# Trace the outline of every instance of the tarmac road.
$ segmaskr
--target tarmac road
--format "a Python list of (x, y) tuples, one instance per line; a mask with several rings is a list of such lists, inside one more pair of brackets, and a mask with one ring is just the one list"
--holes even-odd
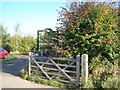
[(28, 61), (28, 59), (15, 59), (17, 60), (13, 60), (5, 62), (2, 63), (2, 72), (11, 74), (17, 76), (21, 75), (20, 74), (21, 69), (25, 67), (27, 65)]
[[(23, 58), (20, 57), (15, 60), (13, 60), (5, 62), (2, 63), (2, 71), (0, 77), (2, 74), (2, 88), (55, 88), (51, 86), (48, 86), (40, 84), (36, 84), (32, 82), (25, 80), (23, 80), (23, 79), (19, 77), (21, 69), (25, 67), (28, 62), (28, 57), (21, 57)], [(1, 67), (1, 62), (0, 65)]]

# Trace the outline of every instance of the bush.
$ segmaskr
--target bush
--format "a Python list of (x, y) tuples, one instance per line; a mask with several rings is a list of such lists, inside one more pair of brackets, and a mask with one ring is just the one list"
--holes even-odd
[(23, 68), (21, 71), (21, 72), (20, 76), (24, 79), (27, 79), (28, 77), (28, 71), (27, 70)]
[(118, 69), (118, 59), (113, 62), (115, 63), (113, 63), (109, 61), (108, 61), (105, 57), (103, 61), (103, 57), (99, 55), (98, 57), (92, 59), (90, 64), (89, 65), (89, 77), (87, 85), (84, 87), (88, 88), (120, 88), (119, 85), (120, 87), (120, 84), (118, 80), (118, 74), (119, 76)]

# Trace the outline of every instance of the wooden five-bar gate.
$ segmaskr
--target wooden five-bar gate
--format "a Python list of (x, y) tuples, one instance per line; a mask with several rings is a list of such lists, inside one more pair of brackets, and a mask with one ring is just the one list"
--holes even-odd
[(30, 54), (29, 59), (29, 75), (33, 74), (33, 75), (35, 74), (39, 75), (40, 78), (42, 78), (51, 80), (55, 80), (60, 82), (69, 83), (75, 86), (75, 87), (79, 87), (80, 85), (80, 56), (78, 55), (76, 59), (65, 58), (61, 58), (57, 57), (59, 58), (43, 57), (45, 58), (40, 57)]

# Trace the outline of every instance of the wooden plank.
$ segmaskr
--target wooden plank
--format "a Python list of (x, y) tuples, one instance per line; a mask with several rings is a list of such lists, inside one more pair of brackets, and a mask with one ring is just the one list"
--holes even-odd
[(59, 57), (57, 58), (53, 58), (50, 60), (58, 60), (67, 61), (71, 61), (76, 62), (78, 60), (76, 59), (65, 58), (61, 58)]
[[(63, 80), (63, 78), (59, 80), (53, 78), (52, 80), (63, 82), (68, 83), (69, 83), (71, 82), (67, 80)], [(42, 75), (39, 75), (39, 77), (44, 79), (48, 79), (48, 78)], [(37, 70), (30, 70), (36, 72)], [(53, 73), (50, 74), (50, 73), (47, 74), (53, 75)], [(72, 80), (75, 82), (75, 79)], [(60, 76), (59, 73), (58, 75)], [(56, 73), (55, 75), (57, 75)], [(38, 71), (38, 72), (39, 72), (40, 71)]]
[(68, 73), (71, 73), (76, 74), (76, 71), (73, 71), (61, 69)]
[[(59, 74), (59, 72), (58, 73), (56, 72), (55, 73), (47, 72), (48, 75), (54, 75), (54, 76), (59, 76), (64, 78), (65, 77), (66, 77), (64, 74)], [(33, 72), (40, 72), (40, 73), (44, 73), (38, 70), (33, 70), (33, 69), (31, 71), (33, 71)], [(70, 76), (72, 79), (75, 79), (76, 77)], [(51, 78), (51, 79), (53, 79)], [(57, 74), (56, 73), (57, 73)]]
[(39, 77), (44, 79), (48, 79), (48, 78), (43, 76), (39, 76)]
[(39, 64), (42, 64), (43, 67), (45, 64), (50, 65), (54, 65), (52, 63), (46, 62), (42, 62), (38, 61)]
[(57, 65), (67, 67), (76, 68), (76, 66), (72, 65), (63, 64), (59, 64)]
[(69, 81), (70, 80), (74, 85), (75, 83), (70, 76), (66, 73), (65, 72), (65, 71), (58, 66), (51, 58), (50, 61), (62, 72), (67, 78), (68, 76)]
[[(57, 65), (67, 67), (76, 68), (76, 66), (74, 65), (60, 64)], [(51, 65), (55, 65), (53, 63), (43, 62), (38, 61), (39, 64), (43, 64), (46, 65), (44, 64)]]
[[(72, 62), (68, 65), (71, 65), (75, 63), (76, 62)], [(67, 67), (63, 68), (64, 70), (68, 68), (68, 66), (65, 66)]]
[(31, 72), (39, 72), (41, 71), (35, 70), (31, 70)]
[(77, 59), (78, 61), (76, 63), (77, 68), (76, 69), (76, 87), (79, 87), (80, 77), (80, 55), (77, 55)]
[[(42, 63), (41, 67), (42, 65), (42, 67), (47, 63), (50, 61), (48, 60), (46, 62)], [(38, 63), (39, 63), (39, 62), (38, 61)]]
[[(29, 77), (31, 74), (31, 56), (29, 56), (29, 60), (28, 71)], [(30, 52), (29, 55), (31, 54)]]
[(70, 84), (70, 81), (65, 80), (61, 80), (51, 79), (53, 80), (61, 82)]
[(46, 76), (50, 81), (51, 79), (48, 75), (43, 69), (37, 62), (33, 57), (32, 59), (37, 65), (40, 69)]
[(87, 54), (83, 54), (81, 58), (81, 67), (82, 65), (81, 74), (81, 83), (84, 87), (85, 86), (88, 80), (88, 55)]
[(31, 65), (31, 68), (35, 68), (39, 69), (39, 67), (34, 65)]
[(60, 71), (58, 69), (46, 67), (42, 67), (43, 69), (47, 69), (55, 71)]
[[(61, 79), (59, 80), (55, 79), (51, 79), (53, 80), (66, 83), (70, 83), (70, 81)], [(47, 77), (40, 75), (39, 76), (39, 77), (45, 79), (49, 79)], [(36, 72), (38, 70), (31, 70)], [(53, 74), (52, 72), (51, 74)]]
[[(43, 69), (47, 69), (55, 71), (61, 71), (58, 69), (46, 67), (42, 67)], [(76, 74), (76, 71), (75, 71), (63, 70), (66, 72)]]
[[(69, 67), (67, 66), (62, 69), (64, 70), (68, 68)], [(68, 65), (70, 65), (74, 64), (74, 62), (72, 62)], [(62, 73), (60, 72), (59, 70), (58, 74)], [(53, 78), (54, 78), (54, 76), (50, 77)]]
[[(56, 73), (58, 74), (46, 72), (50, 75), (59, 76), (65, 78), (67, 77), (63, 74), (60, 74)], [(76, 77), (70, 76), (74, 81)], [(52, 79), (52, 78), (51, 77), (51, 79)]]
[(39, 57), (39, 55), (32, 55), (32, 57)]

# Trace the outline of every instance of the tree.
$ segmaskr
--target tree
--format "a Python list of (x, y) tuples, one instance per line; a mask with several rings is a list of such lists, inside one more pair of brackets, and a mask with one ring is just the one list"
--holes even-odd
[(20, 48), (21, 53), (27, 53), (32, 50), (34, 50), (35, 52), (36, 48), (36, 41), (33, 37), (28, 35), (29, 36), (26, 36), (22, 38), (22, 42), (20, 43), (21, 49)]
[(14, 34), (15, 44), (14, 42), (15, 47), (14, 48), (16, 52), (19, 51), (19, 47), (20, 49), (19, 44), (21, 40), (21, 36), (22, 38), (20, 31), (20, 24), (16, 24), (14, 28), (15, 30), (15, 36)]
[(62, 27), (58, 27), (59, 31), (62, 35), (60, 39), (57, 41), (62, 41), (59, 43), (62, 43), (62, 47), (60, 47), (64, 50), (66, 50), (73, 55), (76, 54), (80, 53), (81, 54), (86, 53), (88, 54), (90, 58), (92, 58), (101, 54), (103, 57), (108, 58), (110, 59), (108, 60), (112, 60), (115, 58), (116, 54), (116, 50), (117, 46), (116, 44), (118, 41), (118, 34), (116, 33), (118, 30), (118, 26), (117, 18), (118, 20), (117, 12), (113, 6), (113, 4), (111, 3), (89, 3), (73, 2), (67, 5), (69, 7), (65, 8), (62, 8), (62, 11), (60, 12), (60, 16), (58, 20), (60, 22), (61, 26)]
[[(11, 36), (10, 39), (10, 46), (12, 47), (12, 51), (15, 52), (16, 52), (17, 49), (17, 52), (21, 53), (26, 54), (30, 51), (32, 50), (30, 49), (34, 49), (35, 51), (36, 45), (36, 41), (33, 37), (28, 35), (28, 36), (14, 35), (15, 36)], [(17, 39), (17, 47), (16, 44), (16, 37)]]
[(80, 54), (84, 54), (84, 53), (88, 54), (89, 58), (89, 78), (88, 87), (91, 88), (91, 87), (94, 88), (94, 87), (101, 88), (112, 87), (116, 88), (119, 86), (117, 80), (118, 79), (113, 77), (118, 77), (116, 73), (116, 72), (118, 68), (118, 64), (120, 52), (120, 42), (118, 38), (120, 34), (119, 30), (118, 15), (118, 11), (114, 6), (115, 3), (88, 3), (74, 2), (69, 3), (66, 8), (62, 8), (61, 13), (60, 11), (60, 16), (58, 20), (62, 26), (58, 27), (59, 36), (58, 41), (60, 43), (62, 43), (61, 46), (59, 45), (58, 45), (62, 50), (64, 53), (67, 51), (66, 57), (67, 56), (68, 58), (69, 54), (73, 56), (80, 53)]
[(3, 25), (0, 25), (0, 47), (4, 48), (5, 49), (9, 52), (10, 52), (11, 48), (9, 42), (9, 41), (10, 34), (7, 33), (7, 28), (4, 28)]
[(16, 35), (16, 34), (10, 37), (10, 39), (9, 43), (10, 43), (12, 53), (13, 52), (20, 52), (20, 51), (22, 47), (21, 48), (22, 38), (24, 38), (20, 35)]

